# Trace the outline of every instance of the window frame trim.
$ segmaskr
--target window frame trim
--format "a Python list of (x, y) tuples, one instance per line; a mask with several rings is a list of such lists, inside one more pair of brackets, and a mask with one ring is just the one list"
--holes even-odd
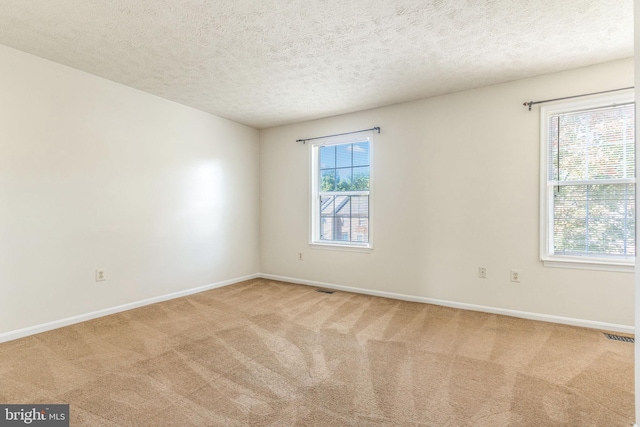
[[(309, 158), (311, 191), (308, 244), (313, 248), (323, 249), (349, 251), (369, 253), (373, 250), (373, 211), (374, 165), (374, 138), (373, 131), (366, 131), (358, 133), (325, 138), (309, 143)], [(320, 226), (319, 222), (320, 216), (318, 211), (321, 195), (327, 193), (319, 191), (320, 170), (319, 163), (319, 147), (361, 142), (365, 140), (369, 141), (369, 188), (368, 193), (369, 201), (368, 230), (369, 234), (367, 243), (358, 242), (324, 241), (319, 240)], [(341, 195), (361, 195), (367, 191), (359, 190), (355, 191), (341, 192)]]
[[(571, 256), (554, 254), (551, 247), (553, 243), (553, 213), (551, 209), (553, 204), (553, 181), (548, 179), (549, 166), (548, 161), (548, 125), (550, 116), (557, 114), (608, 107), (613, 107), (632, 103), (635, 104), (635, 93), (633, 88), (613, 94), (589, 96), (578, 100), (552, 102), (540, 107), (540, 196), (539, 257), (545, 267), (553, 267), (624, 272), (635, 272), (635, 257), (618, 257), (614, 259), (600, 256)], [(637, 176), (631, 180), (635, 185)], [(637, 163), (637, 153), (634, 153), (635, 161)], [(623, 179), (627, 181), (631, 179)]]

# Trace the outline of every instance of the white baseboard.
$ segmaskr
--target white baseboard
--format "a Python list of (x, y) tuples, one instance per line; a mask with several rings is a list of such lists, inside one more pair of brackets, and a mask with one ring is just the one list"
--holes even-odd
[(353, 287), (275, 275), (258, 273), (159, 296), (75, 316), (0, 334), (0, 343), (17, 339), (66, 326), (136, 308), (172, 299), (178, 298), (252, 279), (261, 278), (286, 282), (333, 289), (350, 292), (401, 300), (431, 304), (449, 307), (542, 321), (631, 334), (635, 334), (635, 328), (631, 326), (607, 323), (528, 312), (429, 298)]
[(167, 294), (142, 300), (75, 316), (25, 328), (0, 334), (0, 343), (13, 340), (24, 337), (93, 319), (140, 307), (168, 300), (182, 297), (248, 280), (261, 277), (260, 273), (245, 276), (218, 282), (211, 284)]
[(260, 277), (267, 279), (345, 291), (350, 292), (401, 300), (425, 303), (448, 307), (489, 313), (540, 321), (583, 327), (600, 330), (630, 334), (634, 334), (636, 330), (634, 326), (616, 324), (544, 314), (501, 308), (492, 307), (423, 297), (359, 288), (288, 277), (266, 274), (259, 274)]

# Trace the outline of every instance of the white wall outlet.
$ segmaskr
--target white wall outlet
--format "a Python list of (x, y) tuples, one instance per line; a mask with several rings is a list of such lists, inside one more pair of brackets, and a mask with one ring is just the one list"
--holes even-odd
[(100, 269), (96, 269), (95, 272), (95, 281), (98, 282), (102, 281), (106, 281), (106, 269), (102, 268)]
[(487, 271), (486, 267), (479, 267), (478, 270), (478, 277), (482, 279), (486, 279), (487, 277)]
[(299, 252), (298, 255), (298, 259), (299, 261), (303, 261), (304, 260), (304, 256), (303, 252)]
[(518, 284), (521, 280), (521, 271), (519, 270), (511, 270), (510, 273), (510, 278), (511, 282), (518, 282)]

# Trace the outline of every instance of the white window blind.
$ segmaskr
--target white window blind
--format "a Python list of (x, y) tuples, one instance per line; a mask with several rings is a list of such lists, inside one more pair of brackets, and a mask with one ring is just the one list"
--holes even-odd
[(549, 232), (548, 255), (602, 259), (632, 260), (635, 255), (635, 110), (632, 102), (622, 104), (552, 113), (546, 117), (547, 167), (547, 198), (549, 202), (547, 217)]

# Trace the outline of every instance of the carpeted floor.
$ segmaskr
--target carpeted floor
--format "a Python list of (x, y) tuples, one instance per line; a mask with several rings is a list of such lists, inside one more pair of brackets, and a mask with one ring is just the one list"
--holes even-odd
[(71, 426), (431, 426), (435, 427), (566, 426), (632, 426), (634, 415), (633, 376), (633, 344), (606, 339), (599, 331), (341, 292), (323, 294), (310, 287), (258, 279), (0, 344), (0, 403), (70, 403)]

